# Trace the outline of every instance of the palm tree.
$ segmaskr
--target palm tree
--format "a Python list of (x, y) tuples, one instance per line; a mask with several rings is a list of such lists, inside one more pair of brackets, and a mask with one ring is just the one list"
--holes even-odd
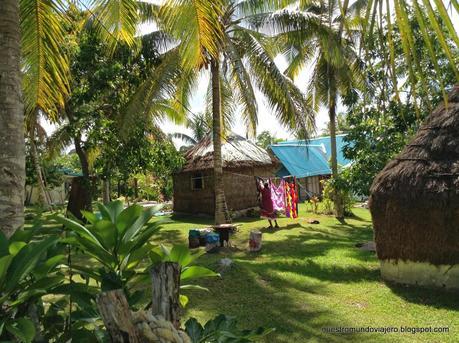
[(280, 26), (285, 19), (283, 15), (272, 16), (271, 13), (277, 8), (277, 4), (268, 4), (262, 1), (244, 1), (226, 0), (203, 2), (197, 2), (186, 0), (176, 1), (167, 1), (162, 9), (166, 29), (180, 41), (179, 49), (181, 53), (183, 68), (192, 74), (204, 69), (210, 69), (214, 177), (215, 207), (215, 224), (221, 224), (230, 220), (227, 210), (223, 184), (223, 178), (221, 148), (223, 134), (222, 127), (222, 117), (229, 116), (235, 107), (229, 104), (239, 103), (250, 134), (255, 135), (257, 122), (257, 106), (254, 89), (258, 88), (265, 96), (282, 124), (293, 130), (302, 129), (309, 132), (314, 126), (314, 115), (304, 96), (288, 77), (284, 76), (273, 61), (277, 51), (271, 44), (270, 37), (260, 29), (263, 25)]
[(1, 3), (0, 14), (0, 131), (0, 230), (8, 237), (12, 235), (16, 229), (22, 226), (24, 221), (23, 211), (25, 176), (25, 148), (23, 122), (23, 111), (20, 68), (19, 63), (20, 57), (19, 3), (15, 0), (6, 0)]
[[(208, 112), (204, 113), (200, 113), (194, 114), (187, 118), (185, 122), (186, 127), (192, 131), (191, 135), (179, 132), (176, 132), (169, 135), (169, 138), (177, 139), (181, 141), (189, 146), (194, 146), (205, 137), (210, 130), (209, 129), (212, 125), (212, 117)], [(188, 148), (185, 145), (184, 148)]]
[[(286, 74), (294, 78), (307, 63), (313, 62), (313, 71), (308, 84), (307, 93), (312, 98), (315, 110), (322, 105), (328, 107), (329, 121), (329, 129), (331, 145), (331, 167), (333, 179), (338, 180), (338, 170), (336, 140), (336, 110), (339, 97), (361, 87), (362, 81), (361, 62), (355, 47), (355, 43), (352, 39), (359, 31), (349, 29), (351, 20), (355, 20), (355, 16), (351, 17), (350, 13), (345, 17), (341, 16), (339, 0), (328, 0), (327, 3), (320, 1), (313, 3), (309, 2), (303, 6), (299, 7), (303, 16), (313, 15), (317, 16), (320, 25), (312, 35), (309, 28), (300, 26), (296, 29), (289, 32), (282, 42), (293, 53), (289, 55), (290, 59), (290, 66), (286, 69)], [(334, 196), (334, 204), (336, 217), (341, 221), (344, 217), (344, 206), (338, 190), (336, 188)], [(343, 32), (344, 26), (348, 27), (348, 31)], [(296, 36), (305, 37), (302, 41)]]

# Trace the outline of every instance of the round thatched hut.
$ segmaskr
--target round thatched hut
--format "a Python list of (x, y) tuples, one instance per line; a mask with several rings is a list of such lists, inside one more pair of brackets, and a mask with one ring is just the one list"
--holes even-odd
[(381, 262), (381, 272), (384, 279), (401, 283), (450, 288), (459, 288), (459, 85), (450, 93), (448, 106), (442, 104), (427, 118), (413, 139), (396, 158), (389, 162), (383, 170), (375, 179), (371, 189), (370, 206), (373, 220), (378, 258)]
[[(265, 150), (248, 140), (236, 134), (230, 134), (222, 143), (223, 176), (225, 196), (228, 208), (235, 216), (242, 215), (250, 209), (258, 207), (257, 191), (254, 176), (269, 177), (274, 177), (279, 165), (278, 161)], [(200, 214), (213, 215), (215, 206), (213, 172), (213, 146), (211, 136), (208, 135), (196, 145), (186, 152), (185, 157), (186, 161), (183, 169), (174, 175), (174, 212), (179, 213)]]

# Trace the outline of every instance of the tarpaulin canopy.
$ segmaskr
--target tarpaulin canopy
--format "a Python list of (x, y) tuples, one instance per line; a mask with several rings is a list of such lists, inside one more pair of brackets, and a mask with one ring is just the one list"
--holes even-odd
[[(281, 162), (283, 166), (277, 174), (279, 177), (290, 175), (300, 178), (321, 175), (331, 175), (331, 170), (329, 164), (331, 156), (331, 146), (330, 137), (313, 138), (308, 141), (298, 140), (281, 142), (270, 147), (273, 152)], [(344, 157), (343, 148), (348, 143), (344, 141), (345, 135), (337, 135), (336, 139), (337, 143), (337, 156), (338, 164), (342, 166), (347, 166), (352, 162)]]

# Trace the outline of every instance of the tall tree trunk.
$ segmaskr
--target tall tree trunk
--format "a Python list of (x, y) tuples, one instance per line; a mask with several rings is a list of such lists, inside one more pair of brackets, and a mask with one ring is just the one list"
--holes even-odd
[(108, 204), (110, 201), (110, 179), (108, 176), (103, 178), (103, 200), (104, 204)]
[(75, 152), (77, 153), (82, 168), (82, 172), (83, 176), (76, 178), (72, 181), (72, 187), (67, 208), (67, 211), (70, 211), (73, 215), (79, 219), (83, 219), (81, 212), (81, 210), (92, 210), (92, 186), (89, 171), (89, 165), (87, 155), (82, 146), (81, 142), (81, 138), (75, 135), (74, 140)]
[(44, 178), (41, 167), (35, 140), (35, 128), (32, 128), (32, 131), (30, 135), (31, 154), (37, 179), (39, 195), (39, 205), (45, 209), (49, 209), (50, 202), (46, 190)]
[[(333, 80), (332, 82), (330, 78), (329, 101), (329, 124), (331, 147), (331, 166), (333, 179), (337, 180), (338, 176), (337, 148), (336, 141), (336, 104), (337, 96), (335, 88), (332, 86)], [(334, 189), (333, 194), (333, 198), (336, 218), (341, 221), (345, 220), (344, 219), (344, 206), (341, 191)]]
[(138, 180), (135, 176), (133, 181), (134, 187), (134, 198), (135, 200), (133, 201), (137, 201), (138, 199)]
[(78, 136), (74, 136), (74, 141), (75, 151), (79, 159), (81, 165), (83, 177), (89, 179), (90, 175), (89, 168), (89, 164), (88, 160), (87, 155), (82, 146), (81, 138)]
[(20, 68), (19, 64), (20, 56), (19, 0), (2, 0), (0, 7), (0, 230), (8, 237), (24, 224), (25, 165), (24, 116), (23, 109)]
[(221, 119), (221, 94), (219, 68), (219, 61), (213, 60), (211, 64), (212, 92), (212, 104), (213, 126), (213, 151), (214, 173), (214, 188), (215, 210), (215, 224), (218, 225), (230, 222), (230, 217), (228, 212), (224, 189), (222, 162), (222, 145), (221, 138), (222, 140)]

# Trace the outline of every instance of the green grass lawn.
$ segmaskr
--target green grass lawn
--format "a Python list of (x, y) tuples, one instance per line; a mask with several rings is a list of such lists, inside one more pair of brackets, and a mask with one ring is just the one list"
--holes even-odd
[[(277, 330), (265, 338), (265, 342), (337, 342), (346, 341), (369, 342), (459, 342), (459, 297), (457, 293), (392, 285), (384, 282), (380, 279), (379, 265), (374, 253), (355, 248), (356, 243), (371, 240), (373, 235), (369, 211), (355, 208), (355, 218), (348, 219), (346, 224), (341, 224), (332, 217), (301, 212), (298, 219), (280, 219), (280, 230), (264, 229), (268, 221), (255, 219), (235, 220), (242, 225), (232, 239), (233, 248), (224, 250), (217, 254), (207, 254), (200, 259), (199, 263), (218, 271), (218, 261), (224, 257), (231, 258), (234, 262), (232, 267), (223, 272), (221, 278), (201, 279), (196, 283), (209, 288), (210, 292), (188, 291), (190, 301), (185, 312), (185, 317), (195, 316), (202, 322), (220, 313), (236, 316), (242, 328), (273, 327)], [(212, 221), (203, 218), (183, 217), (173, 217), (173, 222), (165, 225), (156, 241), (164, 243), (186, 243), (189, 228), (208, 226)], [(329, 334), (322, 331), (324, 327), (368, 327), (449, 327), (449, 333), (438, 334), (418, 333)], [(263, 247), (260, 253), (250, 253), (246, 249), (250, 229), (262, 229), (263, 235)], [(313, 225), (307, 223), (307, 218), (318, 218), (321, 224)]]

